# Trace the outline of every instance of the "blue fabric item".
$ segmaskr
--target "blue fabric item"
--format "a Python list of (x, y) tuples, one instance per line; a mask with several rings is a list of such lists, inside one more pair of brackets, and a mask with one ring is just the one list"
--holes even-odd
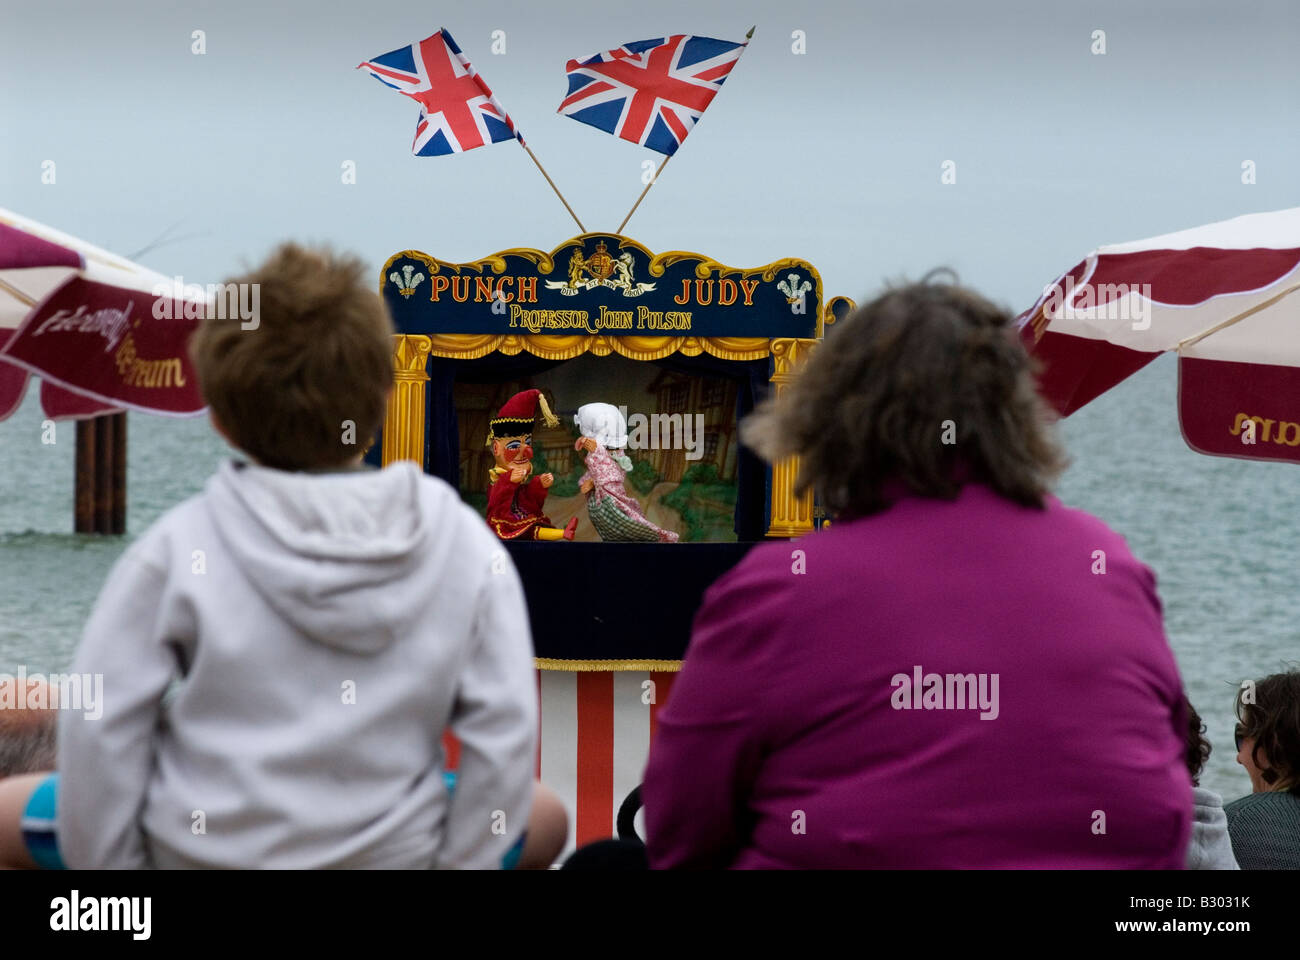
[(521, 857), (522, 851), (526, 838), (526, 831), (506, 854), (502, 860), (501, 868), (504, 870), (510, 870), (515, 869)]
[(32, 859), (40, 869), (53, 870), (62, 870), (66, 869), (58, 848), (56, 826), (58, 774), (51, 774), (34, 790), (24, 810), (20, 825), (25, 844)]

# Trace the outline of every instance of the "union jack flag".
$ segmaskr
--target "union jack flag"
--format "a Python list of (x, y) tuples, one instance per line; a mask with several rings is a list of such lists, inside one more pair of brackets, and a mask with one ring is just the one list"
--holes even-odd
[(711, 101), (745, 49), (746, 44), (689, 35), (676, 35), (629, 43), (580, 62), (572, 59), (565, 65), (570, 87), (557, 112), (661, 153), (672, 155)]
[(461, 152), (487, 144), (516, 138), (523, 142), (511, 119), (446, 30), (442, 29), (428, 38), (382, 55), (358, 65), (382, 83), (416, 100), (421, 106), (412, 152), (419, 156), (432, 156)]

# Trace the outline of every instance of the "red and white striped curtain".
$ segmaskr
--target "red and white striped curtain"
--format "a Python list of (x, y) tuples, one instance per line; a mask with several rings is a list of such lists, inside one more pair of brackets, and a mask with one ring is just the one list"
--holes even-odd
[[(629, 792), (641, 782), (652, 737), (655, 732), (658, 712), (667, 701), (676, 672), (639, 670), (538, 669), (540, 735), (537, 762), (538, 778), (558, 794), (569, 813), (570, 835), (562, 860), (577, 846), (614, 836), (617, 811)], [(450, 736), (446, 737), (449, 769), (458, 765), (458, 747)]]

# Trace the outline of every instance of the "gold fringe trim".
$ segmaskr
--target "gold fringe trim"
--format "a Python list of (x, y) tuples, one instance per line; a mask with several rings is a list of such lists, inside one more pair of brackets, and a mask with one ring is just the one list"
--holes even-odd
[(576, 672), (680, 672), (682, 660), (573, 660), (549, 658), (535, 658), (535, 665), (538, 670)]
[(431, 342), (431, 354), (438, 357), (467, 360), (480, 358), (496, 350), (503, 338), (501, 335), (487, 334), (434, 334), (430, 336)]
[(730, 361), (755, 360), (771, 354), (771, 340), (759, 337), (707, 337), (546, 335), (435, 334), (430, 337), (432, 356), (463, 360), (479, 359), (495, 351), (512, 356), (524, 351), (547, 360), (568, 360), (589, 352), (597, 356), (605, 356), (614, 353), (639, 361), (657, 360), (678, 352), (690, 357), (703, 352)]

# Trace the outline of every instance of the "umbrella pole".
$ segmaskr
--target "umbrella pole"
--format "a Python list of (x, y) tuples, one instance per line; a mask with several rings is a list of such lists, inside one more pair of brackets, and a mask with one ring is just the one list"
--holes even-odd
[(1300, 283), (1294, 284), (1268, 299), (1241, 313), (1227, 319), (1196, 335), (1186, 338), (1178, 343), (1176, 350), (1181, 353), (1184, 348), (1190, 346), (1271, 306), (1290, 294), (1300, 290)]

